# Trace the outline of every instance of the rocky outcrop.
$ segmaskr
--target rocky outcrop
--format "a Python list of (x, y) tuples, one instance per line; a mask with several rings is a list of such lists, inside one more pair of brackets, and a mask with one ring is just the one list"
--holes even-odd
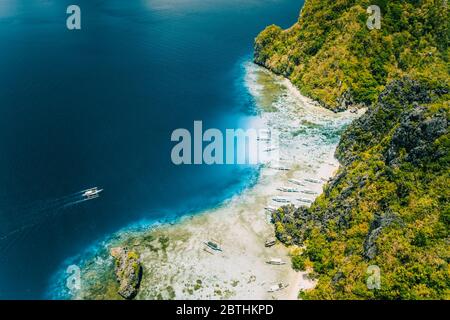
[[(448, 246), (448, 173), (449, 141), (448, 123), (449, 119), (448, 90), (405, 78), (388, 84), (375, 105), (346, 129), (336, 150), (342, 167), (324, 188), (324, 193), (309, 207), (283, 206), (273, 213), (277, 239), (286, 244), (306, 245), (301, 259), (309, 259), (315, 272), (321, 276), (318, 287), (306, 297), (319, 298), (329, 298), (330, 294), (337, 298), (378, 298), (383, 299), (441, 297), (445, 295), (445, 281), (434, 281), (435, 273), (446, 280), (446, 259), (442, 254)], [(365, 278), (360, 275), (367, 263), (379, 266), (388, 280), (384, 282), (385, 289), (377, 292), (363, 292)], [(420, 269), (423, 275), (418, 281), (413, 274)], [(420, 284), (425, 291), (417, 290), (416, 284)], [(401, 286), (402, 292), (396, 291)], [(350, 294), (349, 288), (355, 289)]]
[(394, 223), (398, 223), (401, 224), (401, 220), (390, 211), (387, 214), (383, 213), (377, 214), (371, 224), (371, 226), (364, 243), (364, 251), (363, 256), (368, 260), (374, 259), (377, 253), (376, 241), (383, 231), (383, 229), (389, 226)]
[(307, 229), (306, 226), (309, 222), (314, 220), (311, 219), (311, 215), (306, 207), (302, 207), (296, 208), (293, 204), (284, 206), (275, 211), (272, 215), (272, 219), (275, 225), (275, 234), (278, 240), (279, 240), (285, 244), (290, 245), (296, 243), (300, 243), (304, 237), (304, 233)]
[(333, 110), (338, 112), (347, 110), (349, 107), (355, 105), (355, 102), (350, 90), (348, 90), (344, 92), (343, 91), (342, 95), (336, 98), (336, 104)]
[(431, 102), (430, 92), (426, 87), (418, 82), (405, 77), (404, 79), (392, 81), (380, 95), (377, 104), (369, 108), (365, 114), (355, 121), (343, 134), (337, 149), (336, 156), (344, 165), (348, 165), (359, 158), (361, 151), (365, 150), (369, 147), (379, 144), (390, 132), (397, 124), (399, 119), (403, 118), (413, 105), (425, 104)]
[(130, 251), (125, 248), (119, 247), (111, 248), (110, 252), (111, 256), (115, 258), (115, 273), (119, 284), (119, 288), (118, 292), (123, 298), (128, 300), (132, 299), (137, 295), (140, 283), (142, 276), (142, 268), (139, 255), (135, 251)]
[[(292, 205), (282, 207), (272, 215), (276, 226), (276, 235), (279, 240), (287, 244), (301, 243), (312, 227), (319, 227), (323, 231), (331, 220), (336, 227), (342, 230), (348, 227), (352, 218), (352, 208), (356, 205), (360, 192), (370, 181), (368, 173), (354, 175), (351, 168), (354, 163), (360, 160), (361, 154), (373, 147), (380, 149), (381, 159), (387, 167), (397, 166), (406, 161), (416, 164), (423, 160), (433, 161), (445, 155), (443, 150), (433, 146), (434, 141), (448, 132), (448, 126), (447, 115), (443, 110), (429, 115), (428, 109), (419, 105), (432, 102), (432, 96), (439, 96), (449, 93), (445, 88), (430, 90), (427, 86), (408, 78), (391, 82), (387, 85), (385, 90), (381, 93), (377, 104), (372, 107), (360, 118), (354, 121), (344, 133), (337, 149), (336, 154), (343, 166), (339, 171), (329, 182), (324, 191), (326, 198), (330, 200), (326, 207), (313, 206), (309, 209), (305, 207), (296, 208)], [(373, 258), (376, 254), (375, 241), (384, 228), (393, 221), (392, 215), (387, 211), (375, 215), (364, 245), (364, 256), (369, 259)], [(401, 192), (401, 183), (396, 192)], [(384, 174), (380, 167), (379, 176)]]
[(418, 164), (428, 157), (430, 161), (443, 155), (439, 151), (433, 148), (433, 142), (442, 135), (446, 133), (448, 126), (446, 116), (442, 111), (428, 118), (426, 114), (426, 108), (416, 105), (413, 109), (406, 112), (403, 116), (399, 126), (395, 131), (386, 153), (386, 162), (391, 165), (396, 165), (401, 162), (402, 158), (401, 152), (405, 153), (403, 159), (414, 164)]

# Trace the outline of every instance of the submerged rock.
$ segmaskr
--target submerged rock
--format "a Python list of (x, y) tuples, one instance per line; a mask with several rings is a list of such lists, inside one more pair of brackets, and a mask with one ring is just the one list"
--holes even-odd
[(118, 292), (123, 298), (128, 300), (132, 299), (137, 295), (140, 283), (142, 276), (142, 268), (140, 260), (139, 254), (134, 251), (129, 251), (125, 248), (119, 247), (111, 248), (110, 252), (111, 256), (115, 258), (115, 272), (117, 279), (119, 283), (119, 288)]

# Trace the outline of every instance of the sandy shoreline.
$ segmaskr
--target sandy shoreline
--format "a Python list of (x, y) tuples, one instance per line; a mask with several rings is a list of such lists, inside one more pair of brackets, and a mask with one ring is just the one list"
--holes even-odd
[[(165, 225), (145, 231), (121, 233), (113, 242), (106, 244), (106, 248), (118, 245), (130, 247), (140, 253), (144, 273), (137, 299), (297, 299), (300, 288), (304, 290), (314, 287), (314, 282), (303, 272), (295, 272), (291, 267), (288, 248), (279, 243), (270, 248), (265, 248), (265, 241), (275, 233), (266, 206), (278, 207), (282, 204), (273, 201), (273, 197), (282, 196), (297, 206), (304, 204), (299, 198), (312, 200), (322, 192), (322, 186), (339, 167), (334, 153), (342, 127), (358, 115), (347, 112), (337, 114), (325, 109), (303, 96), (286, 80), (276, 76), (256, 65), (249, 63), (245, 66), (247, 71), (246, 84), (260, 109), (276, 112), (264, 112), (255, 119), (256, 125), (279, 132), (280, 140), (279, 150), (280, 164), (290, 171), (275, 170), (272, 162), (261, 168), (259, 180), (256, 185), (226, 202), (219, 207), (182, 220), (174, 225)], [(110, 271), (106, 273), (105, 269), (111, 269), (111, 258), (104, 256), (99, 263), (89, 263), (82, 271), (82, 276), (86, 281), (88, 289), (77, 293), (73, 298), (116, 298), (114, 291), (115, 283)], [(223, 252), (206, 252), (204, 242), (213, 239), (221, 244)], [(268, 292), (269, 288), (279, 283), (290, 285), (285, 289), (274, 293)], [(279, 266), (270, 265), (265, 262), (273, 258), (281, 258), (287, 264)], [(281, 187), (297, 188), (298, 192), (284, 192), (277, 189)], [(289, 179), (301, 180), (304, 186), (293, 185)], [(93, 288), (100, 276), (103, 280)]]

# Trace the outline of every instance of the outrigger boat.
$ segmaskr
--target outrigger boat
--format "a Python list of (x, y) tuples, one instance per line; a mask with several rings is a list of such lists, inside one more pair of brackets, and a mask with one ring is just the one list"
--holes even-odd
[(310, 190), (302, 190), (301, 192), (305, 194), (314, 195), (318, 194), (317, 192)]
[(289, 179), (288, 181), (291, 183), (301, 186), (305, 186), (306, 185), (302, 182), (298, 180), (294, 179)]
[(275, 212), (277, 209), (277, 208), (270, 206), (268, 206), (264, 208), (265, 210), (271, 213)]
[(276, 244), (276, 240), (275, 238), (271, 238), (271, 239), (266, 240), (265, 245), (265, 247), (271, 247), (275, 245)]
[(276, 197), (272, 199), (274, 200), (272, 201), (283, 203), (288, 203), (291, 201), (287, 199), (282, 197)]
[(286, 167), (280, 166), (270, 166), (272, 167), (268, 167), (275, 170), (284, 171), (288, 171), (291, 169)]
[(94, 199), (99, 197), (101, 192), (103, 191), (103, 189), (99, 189), (96, 187), (86, 190), (83, 194), (83, 198), (84, 197), (88, 200)]
[(204, 242), (205, 245), (213, 250), (218, 251), (223, 251), (217, 242), (215, 241), (209, 240), (211, 241)]
[(292, 193), (299, 192), (299, 190), (294, 188), (284, 187), (280, 187), (276, 189), (283, 192), (290, 192)]
[(266, 264), (277, 265), (284, 265), (287, 263), (278, 258), (273, 258), (265, 263), (268, 263)]
[(272, 286), (269, 288), (268, 292), (275, 292), (280, 291), (288, 287), (288, 284), (279, 283), (279, 284)]
[(303, 180), (307, 181), (305, 182), (308, 182), (316, 184), (320, 184), (321, 182), (320, 180), (307, 178)]
[(307, 203), (313, 203), (313, 201), (309, 199), (303, 198), (298, 198), (297, 201)]

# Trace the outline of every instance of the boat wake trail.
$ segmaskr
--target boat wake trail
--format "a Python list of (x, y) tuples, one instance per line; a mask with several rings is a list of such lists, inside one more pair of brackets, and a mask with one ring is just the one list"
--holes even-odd
[(16, 244), (25, 240), (31, 231), (44, 226), (50, 223), (54, 217), (60, 214), (66, 209), (78, 205), (82, 203), (99, 197), (100, 190), (96, 188), (91, 188), (51, 200), (38, 201), (25, 205), (0, 211), (0, 258)]

